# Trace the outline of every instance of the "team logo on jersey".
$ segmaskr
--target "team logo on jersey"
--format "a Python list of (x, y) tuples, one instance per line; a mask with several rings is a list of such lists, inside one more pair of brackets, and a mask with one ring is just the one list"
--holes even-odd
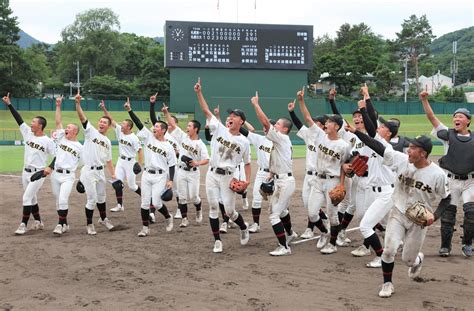
[(61, 143), (58, 147), (62, 150), (64, 150), (64, 151), (72, 154), (73, 156), (78, 157), (79, 157), (78, 152), (72, 148), (66, 145), (62, 144)]
[(270, 149), (270, 147), (263, 146), (265, 145), (261, 145), (259, 146), (259, 150), (260, 150), (267, 153), (272, 153), (270, 152), (274, 149), (273, 145)]
[(366, 146), (365, 145), (363, 142), (358, 142), (360, 143), (355, 144), (355, 148), (358, 149), (360, 149)]
[(341, 157), (340, 153), (336, 152), (321, 144), (318, 145), (319, 150), (325, 154), (335, 158), (339, 160), (341, 159)]
[(182, 148), (190, 153), (196, 155), (197, 157), (198, 153), (198, 150), (191, 146), (187, 145), (183, 143), (182, 144)]
[(121, 139), (119, 141), (120, 144), (126, 145), (130, 147), (132, 147), (132, 144), (128, 141)]
[(45, 151), (45, 147), (41, 145), (31, 141), (27, 141), (26, 144), (27, 145), (32, 148), (36, 149), (43, 152), (47, 152)]
[(101, 140), (97, 138), (95, 138), (91, 141), (99, 145), (99, 146), (106, 147), (104, 148), (108, 149), (110, 148), (108, 144), (104, 141)]
[(238, 154), (240, 154), (241, 150), (241, 148), (238, 144), (232, 143), (231, 142), (226, 140), (222, 137), (218, 137), (217, 140), (217, 141), (225, 147), (226, 147), (234, 151)]
[(148, 149), (155, 153), (157, 153), (165, 157), (167, 157), (167, 152), (164, 150), (153, 145), (149, 143), (147, 146)]
[(400, 174), (398, 178), (400, 182), (400, 183), (404, 185), (405, 187), (409, 187), (418, 189), (422, 191), (425, 191), (429, 193), (432, 193), (432, 188), (428, 185), (423, 183), (423, 182), (415, 180), (415, 179), (401, 175)]

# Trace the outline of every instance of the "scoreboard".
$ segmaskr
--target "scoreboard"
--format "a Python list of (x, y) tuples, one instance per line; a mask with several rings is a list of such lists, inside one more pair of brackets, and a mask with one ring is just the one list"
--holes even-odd
[(251, 24), (166, 21), (165, 26), (165, 67), (210, 68), (270, 69), (312, 70), (313, 65), (313, 26)]

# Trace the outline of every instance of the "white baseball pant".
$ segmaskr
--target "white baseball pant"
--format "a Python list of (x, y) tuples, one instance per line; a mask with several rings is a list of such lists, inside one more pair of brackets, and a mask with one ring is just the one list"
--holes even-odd
[(312, 185), (308, 200), (308, 212), (309, 218), (311, 222), (317, 222), (319, 219), (319, 212), (322, 206), (326, 206), (328, 218), (331, 226), (337, 226), (339, 223), (337, 211), (337, 207), (333, 205), (329, 196), (329, 192), (340, 183), (340, 179), (338, 176), (333, 178), (324, 179), (319, 177), (319, 176), (312, 180), (313, 185)]
[(125, 159), (121, 159), (120, 156), (115, 167), (115, 172), (116, 178), (122, 181), (122, 182), (126, 181), (128, 186), (132, 191), (136, 191), (138, 188), (138, 186), (136, 182), (136, 176), (133, 171), (133, 167), (136, 162), (134, 161), (128, 161)]
[(233, 178), (233, 174), (229, 175), (230, 174), (222, 175), (218, 174), (214, 171), (209, 170), (206, 176), (206, 192), (208, 200), (209, 206), (209, 217), (213, 219), (218, 218), (219, 214), (219, 199), (222, 199), (222, 203), (224, 204), (226, 214), (230, 219), (234, 221), (238, 218), (238, 214), (235, 209), (236, 193), (232, 191), (229, 187), (231, 179)]
[(38, 203), (37, 196), (37, 194), (39, 190), (43, 184), (46, 178), (42, 178), (33, 182), (30, 181), (31, 176), (37, 171), (27, 172), (23, 169), (22, 176), (22, 183), (24, 191), (22, 199), (23, 203), (23, 206), (27, 206), (34, 205)]
[(73, 187), (75, 179), (75, 172), (71, 171), (70, 173), (60, 173), (55, 170), (51, 175), (51, 181), (52, 191), (55, 197), (56, 203), (56, 210), (68, 210), (68, 205), (69, 197)]
[(92, 169), (88, 166), (84, 166), (81, 170), (80, 179), (84, 186), (87, 198), (86, 208), (93, 211), (97, 203), (105, 203), (106, 197), (106, 182), (104, 168), (100, 170)]
[[(388, 213), (393, 206), (392, 196), (394, 189), (392, 185), (384, 185), (386, 186), (374, 187), (369, 187), (368, 191), (372, 191), (375, 195), (375, 199), (369, 207), (362, 218), (360, 225), (360, 231), (363, 235), (364, 239), (370, 237), (374, 232), (373, 227), (383, 219)], [(380, 192), (377, 190), (381, 190)]]
[(179, 177), (175, 179), (177, 179), (177, 190), (179, 197), (179, 204), (198, 204), (202, 201), (199, 195), (200, 183), (200, 172), (199, 168), (194, 171), (187, 171), (181, 168), (178, 171)]
[(270, 221), (272, 226), (277, 224), (281, 221), (280, 217), (285, 217), (288, 213), (288, 208), (290, 200), (295, 190), (295, 180), (293, 176), (289, 176), (286, 174), (281, 174), (277, 177), (275, 174), (274, 177), (275, 189), (273, 194), (271, 197), (271, 206)]
[(157, 173), (153, 174), (145, 170), (142, 175), (141, 186), (141, 208), (149, 211), (150, 201), (156, 209), (161, 209), (163, 205), (161, 198), (162, 193), (165, 189), (168, 178), (168, 173), (162, 170), (160, 175), (159, 170), (155, 170)]
[(255, 178), (253, 187), (253, 191), (252, 208), (259, 209), (261, 208), (261, 206), (263, 199), (260, 193), (260, 188), (262, 183), (266, 181), (269, 174), (270, 173), (266, 172), (262, 169), (258, 169)]

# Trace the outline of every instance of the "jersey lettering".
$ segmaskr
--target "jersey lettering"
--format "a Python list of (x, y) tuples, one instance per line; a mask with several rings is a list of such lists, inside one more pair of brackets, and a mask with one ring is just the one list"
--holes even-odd
[(71, 148), (66, 145), (61, 144), (60, 143), (59, 148), (66, 152), (71, 153), (73, 156), (78, 157), (79, 157), (79, 156), (76, 150), (75, 150)]
[(39, 144), (29, 141), (27, 141), (26, 144), (27, 145), (32, 148), (39, 150), (43, 152), (47, 152), (45, 151), (45, 147)]
[(316, 146), (312, 145), (307, 145), (308, 150), (313, 152), (317, 152)]
[(360, 149), (364, 147), (366, 145), (362, 142), (360, 142), (356, 144), (355, 147), (356, 149)]
[(270, 154), (273, 149), (273, 147), (269, 148), (271, 147), (267, 147), (263, 145), (260, 145), (259, 147), (259, 151), (260, 150), (262, 151)]
[(165, 157), (167, 157), (167, 155), (166, 151), (162, 150), (162, 149), (152, 145), (152, 144), (149, 143), (147, 146), (148, 149), (155, 153), (157, 153), (164, 156)]
[(240, 146), (236, 144), (226, 140), (222, 137), (218, 137), (217, 140), (219, 143), (225, 147), (230, 149), (234, 151), (238, 154), (240, 154), (241, 150)]
[(406, 186), (418, 189), (422, 191), (425, 191), (429, 193), (432, 193), (432, 188), (428, 185), (420, 181), (417, 181), (409, 177), (406, 177), (402, 175), (399, 175), (399, 181)]
[(198, 154), (198, 150), (191, 146), (187, 145), (183, 143), (182, 144), (181, 143), (182, 147), (182, 148), (190, 153), (191, 153), (197, 156)]
[(128, 147), (132, 147), (132, 144), (128, 141), (121, 139), (120, 139), (119, 143), (125, 145), (130, 146)]
[(340, 153), (338, 153), (321, 144), (319, 144), (319, 150), (325, 154), (335, 158), (339, 160), (341, 159), (341, 157)]
[(99, 146), (106, 147), (104, 148), (109, 149), (109, 145), (104, 141), (97, 139), (99, 138), (95, 138), (91, 141), (99, 145)]

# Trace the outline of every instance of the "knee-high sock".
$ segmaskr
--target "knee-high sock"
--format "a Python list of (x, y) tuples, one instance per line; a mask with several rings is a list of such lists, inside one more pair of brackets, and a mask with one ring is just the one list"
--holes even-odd
[(123, 205), (123, 188), (121, 187), (117, 187), (115, 190), (116, 197), (117, 201), (118, 204)]
[(145, 209), (141, 208), (141, 217), (143, 226), (149, 226), (149, 217), (150, 213), (149, 209)]
[(178, 207), (180, 211), (183, 218), (186, 218), (187, 216), (187, 210), (188, 212), (187, 204), (178, 204)]
[(293, 233), (292, 228), (291, 217), (289, 212), (285, 217), (281, 218), (280, 218), (287, 234), (290, 235)]
[(136, 193), (141, 196), (141, 189), (139, 186), (135, 192)]
[(383, 248), (381, 244), (380, 240), (375, 232), (372, 235), (364, 240), (364, 246), (366, 241), (374, 250), (377, 256), (381, 256), (383, 252)]
[(98, 209), (100, 214), (100, 217), (103, 221), (106, 217), (106, 204), (105, 202), (103, 203), (97, 203), (96, 205)]
[(219, 222), (219, 219), (217, 218), (209, 218), (210, 222), (211, 229), (215, 240), (220, 240)]
[(26, 225), (27, 225), (29, 219), (31, 214), (32, 206), (30, 205), (26, 205), (28, 206), (23, 206), (22, 222)]
[(252, 215), (254, 223), (255, 223), (259, 224), (259, 220), (261, 212), (261, 209), (260, 208), (256, 209), (258, 208), (252, 208)]
[(161, 206), (163, 207), (158, 210), (165, 218), (166, 219), (170, 218), (171, 217), (167, 208), (165, 204), (164, 204)]
[(31, 212), (35, 220), (40, 221), (41, 221), (41, 218), (39, 212), (39, 208), (38, 204), (34, 204), (36, 205), (32, 205), (31, 210)]
[(219, 203), (219, 207), (222, 215), (223, 221), (224, 222), (228, 223), (229, 222), (229, 218), (226, 213), (225, 210), (225, 208), (223, 204), (221, 203)]
[(66, 225), (68, 224), (67, 221), (68, 210), (58, 210), (57, 213), (58, 213), (58, 217), (59, 219), (58, 224), (62, 225)]
[(384, 283), (388, 282), (392, 282), (392, 274), (394, 267), (394, 262), (390, 263), (387, 263), (382, 260), (382, 266)]
[(346, 212), (345, 214), (344, 212), (343, 218), (341, 222), (341, 229), (346, 229), (350, 223), (353, 217), (354, 216), (350, 214)]
[(286, 248), (288, 247), (287, 244), (286, 240), (285, 229), (281, 221), (278, 223), (272, 226), (274, 232), (278, 240), (279, 244), (285, 247)]
[(92, 224), (92, 221), (94, 210), (90, 210), (87, 208), (85, 208), (86, 217), (87, 223), (87, 225)]

